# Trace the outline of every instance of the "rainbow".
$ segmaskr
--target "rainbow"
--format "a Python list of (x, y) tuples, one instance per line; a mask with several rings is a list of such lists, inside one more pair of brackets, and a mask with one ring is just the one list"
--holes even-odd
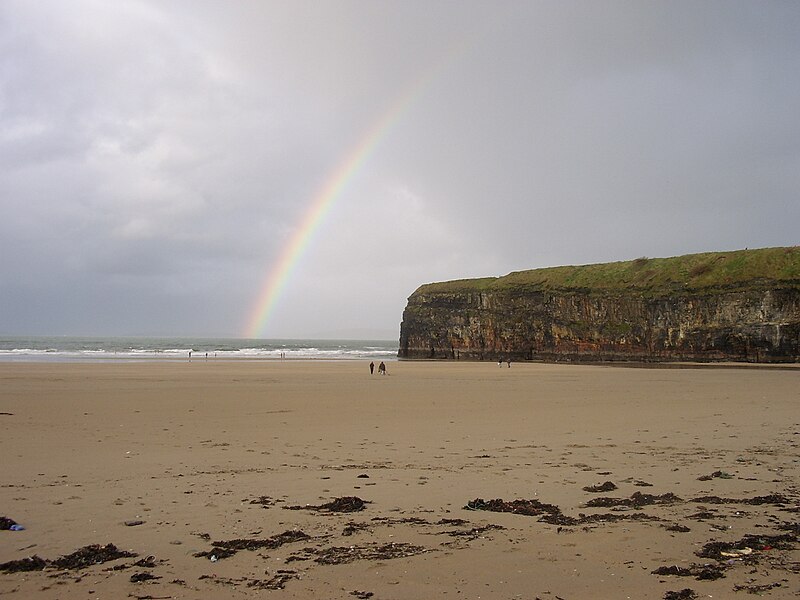
[(356, 174), (361, 170), (379, 144), (402, 116), (406, 114), (434, 77), (458, 55), (463, 54), (464, 44), (459, 44), (450, 48), (441, 60), (436, 62), (399, 97), (388, 108), (372, 125), (331, 173), (319, 189), (300, 223), (266, 277), (245, 330), (245, 338), (259, 338), (263, 336), (276, 305), (291, 276), (313, 237), (335, 204)]

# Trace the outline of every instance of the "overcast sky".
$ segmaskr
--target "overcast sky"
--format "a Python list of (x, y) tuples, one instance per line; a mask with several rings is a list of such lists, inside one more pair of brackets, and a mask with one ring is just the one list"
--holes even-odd
[(2, 0), (0, 15), (0, 334), (245, 336), (270, 273), (324, 186), (382, 119), (386, 127), (359, 160), (294, 266), (262, 333), (264, 337), (374, 337), (396, 339), (407, 297), (423, 282), (502, 275), (514, 270), (799, 243), (800, 218), (800, 3), (793, 1), (675, 1), (328, 1)]

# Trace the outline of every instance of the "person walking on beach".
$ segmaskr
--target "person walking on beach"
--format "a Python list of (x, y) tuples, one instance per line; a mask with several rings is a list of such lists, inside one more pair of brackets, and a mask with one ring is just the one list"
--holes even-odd
[(370, 362), (370, 363), (369, 367), (370, 371), (371, 376), (374, 372), (374, 366), (375, 368), (374, 362)]
[(378, 368), (379, 374), (384, 375), (386, 375), (386, 367), (383, 361), (381, 361)]

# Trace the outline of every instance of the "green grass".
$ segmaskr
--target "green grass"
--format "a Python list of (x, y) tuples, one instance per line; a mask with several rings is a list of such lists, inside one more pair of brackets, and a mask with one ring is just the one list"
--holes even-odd
[(786, 247), (696, 254), (667, 258), (640, 258), (629, 261), (578, 266), (565, 266), (514, 272), (504, 276), (426, 284), (420, 287), (414, 294), (445, 293), (563, 290), (580, 290), (599, 293), (636, 292), (645, 295), (655, 295), (686, 291), (714, 292), (734, 288), (767, 288), (779, 284), (783, 286), (800, 287), (800, 247)]

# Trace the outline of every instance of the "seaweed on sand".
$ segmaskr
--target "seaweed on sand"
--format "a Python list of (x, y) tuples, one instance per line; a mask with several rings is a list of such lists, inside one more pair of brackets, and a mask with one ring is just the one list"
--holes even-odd
[(356, 512), (363, 510), (368, 502), (356, 496), (348, 496), (334, 499), (330, 502), (320, 505), (288, 506), (282, 507), (288, 510), (311, 510), (327, 512), (347, 513)]
[(58, 558), (52, 561), (49, 565), (55, 568), (66, 570), (78, 570), (122, 558), (136, 557), (138, 555), (131, 552), (119, 550), (114, 544), (110, 543), (104, 546), (98, 544), (90, 545), (81, 548), (70, 554)]
[(639, 508), (643, 506), (654, 505), (669, 505), (682, 502), (681, 498), (672, 493), (667, 493), (660, 495), (645, 494), (637, 491), (628, 498), (620, 498), (602, 497), (590, 500), (584, 505), (588, 507), (626, 507)]
[(230, 557), (240, 550), (245, 550), (276, 549), (285, 544), (310, 539), (309, 535), (299, 530), (288, 530), (265, 539), (236, 539), (221, 541), (214, 541), (212, 544), (212, 549), (194, 554), (195, 557), (215, 557), (219, 559)]

